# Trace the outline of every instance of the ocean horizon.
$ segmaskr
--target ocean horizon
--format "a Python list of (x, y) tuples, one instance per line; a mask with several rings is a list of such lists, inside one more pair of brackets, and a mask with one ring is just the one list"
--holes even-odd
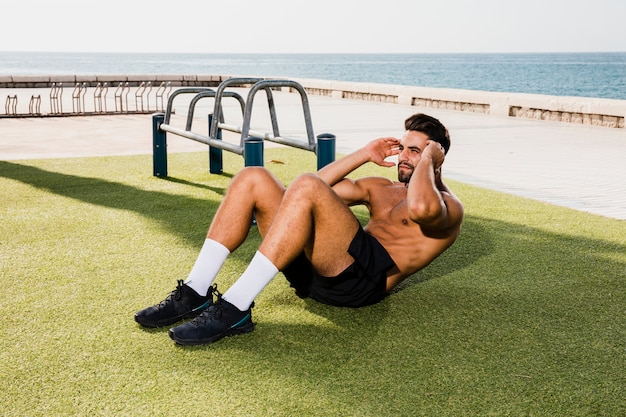
[(0, 52), (0, 75), (56, 75), (60, 74), (85, 75), (123, 74), (128, 75), (181, 74), (206, 74), (293, 78), (305, 78), (486, 91), (616, 99), (626, 101), (626, 52), (570, 53), (394, 53), (361, 54), (329, 53), (268, 54), (240, 53), (76, 53), (51, 52)]

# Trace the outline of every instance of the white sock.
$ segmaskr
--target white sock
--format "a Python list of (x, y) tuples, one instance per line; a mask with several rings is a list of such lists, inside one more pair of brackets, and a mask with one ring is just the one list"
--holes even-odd
[(257, 251), (251, 262), (240, 278), (223, 294), (223, 298), (236, 307), (242, 312), (248, 309), (256, 297), (268, 284), (278, 272), (278, 268), (261, 253)]
[(220, 243), (214, 240), (207, 238), (204, 243), (197, 259), (185, 282), (185, 283), (200, 295), (205, 296), (223, 264), (230, 253), (228, 249)]

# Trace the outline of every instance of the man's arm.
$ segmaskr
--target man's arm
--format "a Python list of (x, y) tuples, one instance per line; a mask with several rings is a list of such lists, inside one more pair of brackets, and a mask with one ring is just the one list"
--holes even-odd
[(441, 180), (441, 166), (444, 160), (444, 150), (437, 142), (430, 141), (425, 148), (408, 185), (407, 204), (411, 220), (426, 228), (440, 230), (448, 229), (459, 224), (463, 216), (463, 205)]
[(358, 204), (367, 200), (366, 191), (364, 188), (359, 186), (358, 182), (345, 178), (349, 174), (361, 166), (369, 162), (373, 162), (381, 166), (388, 167), (396, 166), (393, 162), (385, 161), (385, 158), (395, 155), (399, 153), (399, 140), (392, 138), (381, 138), (370, 142), (364, 147), (344, 157), (337, 160), (318, 171), (318, 176), (333, 188), (338, 195), (348, 204)]
[(317, 174), (319, 177), (332, 187), (346, 176), (361, 166), (368, 162), (373, 162), (384, 167), (391, 167), (396, 165), (392, 162), (385, 161), (385, 158), (399, 154), (399, 140), (394, 138), (381, 138), (370, 142), (364, 147), (346, 156), (335, 161), (319, 170)]

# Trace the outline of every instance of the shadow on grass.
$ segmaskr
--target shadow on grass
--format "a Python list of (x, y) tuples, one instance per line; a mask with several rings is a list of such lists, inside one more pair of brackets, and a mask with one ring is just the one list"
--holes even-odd
[[(28, 165), (4, 161), (0, 161), (0, 177), (12, 179), (48, 192), (87, 203), (115, 209), (127, 210), (158, 222), (169, 232), (187, 239), (196, 244), (201, 241), (201, 237), (205, 235), (210, 221), (219, 204), (219, 199), (211, 198), (195, 198), (191, 196), (151, 190), (145, 190), (129, 185), (100, 178), (71, 175), (51, 171)], [(204, 189), (224, 196), (227, 186), (215, 186), (190, 182), (186, 180), (168, 177), (166, 182)]]
[[(205, 184), (199, 184), (199, 183), (186, 180), (174, 177), (169, 176), (164, 178), (161, 178), (162, 180), (170, 182), (187, 186), (191, 186), (195, 187), (202, 188), (213, 191), (219, 194), (224, 195), (226, 190), (223, 188), (217, 188), (209, 186)], [(221, 173), (220, 176), (231, 179), (235, 176), (229, 173)]]

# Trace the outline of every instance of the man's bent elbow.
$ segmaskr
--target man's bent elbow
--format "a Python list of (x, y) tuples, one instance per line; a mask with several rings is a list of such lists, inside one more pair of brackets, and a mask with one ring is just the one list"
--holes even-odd
[(445, 204), (443, 202), (433, 203), (416, 202), (416, 203), (409, 204), (408, 208), (410, 220), (420, 224), (428, 225), (436, 223), (442, 218), (446, 210)]

